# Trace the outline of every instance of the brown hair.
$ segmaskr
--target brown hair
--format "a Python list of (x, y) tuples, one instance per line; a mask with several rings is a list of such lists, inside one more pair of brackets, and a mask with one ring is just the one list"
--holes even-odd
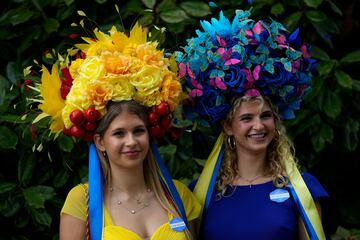
[[(258, 101), (262, 105), (266, 102), (268, 103), (274, 115), (275, 125), (275, 129), (276, 129), (274, 138), (269, 145), (267, 149), (267, 159), (266, 172), (272, 176), (274, 185), (278, 187), (284, 187), (288, 182), (285, 167), (285, 162), (290, 158), (294, 159), (295, 151), (294, 146), (286, 134), (285, 128), (283, 125), (279, 116), (277, 108), (274, 106), (269, 98), (260, 96), (258, 97), (253, 97), (243, 96), (234, 100), (232, 107), (223, 124), (229, 124), (233, 119), (236, 109), (244, 102)], [(238, 170), (236, 154), (229, 145), (228, 141), (225, 141), (225, 151), (221, 166), (216, 183), (216, 187), (223, 197), (227, 188), (238, 174)], [(229, 137), (225, 132), (225, 140)]]

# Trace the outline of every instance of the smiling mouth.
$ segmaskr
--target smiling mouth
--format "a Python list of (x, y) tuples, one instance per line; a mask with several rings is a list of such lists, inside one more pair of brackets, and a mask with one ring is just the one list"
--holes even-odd
[(267, 134), (265, 133), (258, 133), (254, 134), (250, 134), (249, 133), (248, 138), (259, 139), (266, 137)]
[(128, 152), (123, 152), (124, 155), (129, 156), (138, 156), (136, 155), (140, 154), (141, 151), (126, 151)]

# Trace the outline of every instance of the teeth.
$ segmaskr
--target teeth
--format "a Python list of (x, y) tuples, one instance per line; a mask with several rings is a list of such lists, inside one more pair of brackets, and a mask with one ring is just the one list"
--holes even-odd
[(265, 137), (265, 133), (259, 133), (257, 134), (250, 134), (249, 137), (254, 138), (261, 138)]

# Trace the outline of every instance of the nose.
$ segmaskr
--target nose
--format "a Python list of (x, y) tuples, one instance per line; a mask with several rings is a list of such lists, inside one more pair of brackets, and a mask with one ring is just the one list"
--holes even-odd
[(252, 128), (257, 131), (259, 131), (263, 129), (264, 127), (264, 125), (261, 119), (260, 118), (256, 118), (255, 117), (253, 126)]
[(137, 141), (136, 142), (136, 138), (133, 134), (129, 133), (126, 139), (126, 145), (128, 146), (132, 146), (136, 145)]

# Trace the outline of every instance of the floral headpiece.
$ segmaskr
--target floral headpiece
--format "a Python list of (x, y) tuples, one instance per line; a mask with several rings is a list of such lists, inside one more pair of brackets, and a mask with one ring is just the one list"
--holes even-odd
[(276, 104), (283, 119), (290, 119), (294, 117), (294, 110), (298, 109), (304, 94), (309, 90), (312, 73), (314, 69), (314, 61), (309, 56), (307, 45), (302, 43), (298, 37), (298, 29), (288, 36), (284, 25), (271, 19), (256, 21), (249, 18), (251, 11), (236, 10), (236, 15), (231, 23), (220, 11), (219, 20), (212, 17), (211, 22), (205, 21), (200, 22), (204, 31), (196, 30), (197, 37), (192, 38), (187, 40), (187, 45), (183, 47), (184, 51), (175, 51), (175, 56), (178, 63), (180, 76), (186, 79), (185, 87), (189, 95), (195, 102), (195, 111), (202, 117), (208, 120), (210, 124), (215, 125), (225, 118), (231, 106), (231, 101), (233, 97), (245, 95), (252, 96), (266, 95)]
[[(163, 51), (157, 50), (157, 42), (147, 41), (147, 35), (137, 23), (130, 32), (129, 36), (122, 32), (117, 31), (116, 26), (112, 27), (108, 34), (95, 30), (95, 38), (83, 38), (86, 43), (75, 45), (76, 49), (70, 49), (69, 52), (76, 53), (79, 57), (72, 61), (68, 61), (53, 65), (51, 74), (44, 66), (40, 84), (38, 88), (41, 97), (39, 108), (43, 113), (39, 115), (35, 122), (46, 116), (51, 116), (50, 132), (58, 134), (63, 131), (65, 134), (90, 141), (97, 126), (97, 122), (106, 112), (106, 106), (109, 101), (135, 100), (142, 105), (149, 107), (149, 121), (151, 125), (150, 133), (155, 137), (162, 137), (171, 123), (171, 113), (178, 105), (182, 91), (177, 72), (176, 64), (171, 64), (171, 60), (164, 57)], [(62, 67), (59, 73), (58, 64)]]

